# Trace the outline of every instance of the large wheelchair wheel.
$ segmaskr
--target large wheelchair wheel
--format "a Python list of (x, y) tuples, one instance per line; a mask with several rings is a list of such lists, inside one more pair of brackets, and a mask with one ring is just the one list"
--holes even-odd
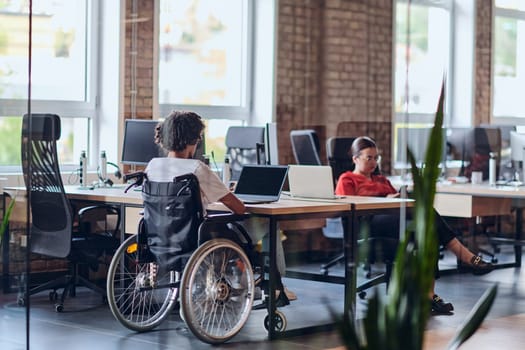
[(196, 337), (205, 342), (212, 344), (223, 343), (236, 335), (244, 325), (252, 308), (254, 293), (254, 281), (251, 263), (243, 250), (235, 243), (227, 239), (213, 239), (201, 245), (192, 255), (185, 267), (181, 283), (180, 305), (183, 317), (188, 327)]
[(128, 238), (117, 250), (111, 262), (108, 273), (107, 285), (108, 301), (111, 311), (117, 320), (129, 329), (140, 332), (151, 330), (160, 324), (169, 314), (176, 303), (178, 295), (178, 286), (180, 274), (173, 271), (166, 272), (162, 276), (158, 274), (159, 270), (157, 264), (153, 262), (139, 262), (137, 239), (136, 235)]

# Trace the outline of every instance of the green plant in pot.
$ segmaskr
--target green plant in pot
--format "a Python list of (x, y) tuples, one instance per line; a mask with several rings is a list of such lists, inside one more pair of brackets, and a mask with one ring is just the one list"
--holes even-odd
[[(364, 349), (399, 350), (422, 349), (425, 329), (430, 312), (429, 295), (432, 287), (438, 255), (433, 205), (436, 189), (435, 185), (440, 172), (439, 165), (442, 148), (442, 133), (444, 98), (444, 84), (443, 84), (433, 127), (425, 157), (425, 166), (418, 168), (412, 152), (408, 149), (408, 157), (411, 164), (411, 172), (414, 183), (413, 198), (415, 202), (412, 212), (413, 219), (405, 235), (401, 238), (396, 255), (394, 267), (387, 294), (384, 296), (374, 293), (368, 301), (368, 307), (364, 319), (358, 321), (347, 309), (343, 315), (336, 317), (336, 324), (346, 348), (354, 350)], [(473, 334), (486, 316), (496, 296), (497, 285), (493, 285), (480, 299), (449, 345), (449, 349), (455, 349)]]

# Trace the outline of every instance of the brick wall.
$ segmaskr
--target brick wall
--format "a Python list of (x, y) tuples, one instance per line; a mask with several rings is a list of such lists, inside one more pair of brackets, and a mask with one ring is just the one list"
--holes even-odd
[(491, 74), (492, 54), (491, 56), (492, 42), (492, 0), (478, 0), (476, 3), (476, 11), (477, 15), (476, 22), (476, 42), (475, 57), (476, 61), (475, 70), (475, 92), (474, 125), (478, 125), (482, 123), (490, 123), (492, 114), (492, 105), (491, 92), (493, 84)]
[[(289, 137), (289, 130), (323, 125), (325, 131), (319, 136), (323, 144), (321, 157), (325, 159), (324, 142), (328, 137), (343, 134), (357, 136), (365, 132), (378, 140), (384, 151), (383, 172), (390, 173), (390, 150), (392, 105), (392, 50), (393, 0), (280, 0), (278, 4), (276, 120), (279, 124), (280, 163), (294, 163)], [(136, 117), (150, 119), (154, 112), (154, 28), (154, 13), (153, 2), (146, 0), (138, 0), (137, 43), (138, 51), (136, 63), (137, 80)], [(492, 0), (477, 0), (477, 10), (476, 55), (475, 124), (491, 122), (491, 51)], [(125, 118), (131, 117), (131, 35), (132, 31), (131, 10), (131, 0), (126, 0), (126, 39), (124, 56), (125, 68)], [(342, 127), (338, 126), (341, 121), (347, 124)]]
[[(276, 118), (279, 125), (279, 135), (280, 161), (285, 164), (294, 163), (289, 137), (289, 130), (305, 128), (312, 125), (324, 125), (327, 134), (320, 135), (321, 142), (338, 133), (338, 123), (343, 122), (352, 122), (359, 127), (354, 131), (349, 129), (347, 136), (359, 136), (358, 132), (372, 129), (372, 125), (382, 122), (388, 122), (386, 129), (380, 128), (379, 133), (390, 139), (390, 132), (392, 84), (391, 68), (392, 58), (392, 0), (324, 0), (283, 0), (279, 2), (278, 31), (277, 78), (277, 95)], [(390, 156), (385, 154), (385, 171), (389, 171)], [(388, 142), (384, 149), (390, 149)]]
[[(143, 119), (152, 119), (153, 114), (154, 92), (153, 84), (154, 82), (154, 68), (156, 64), (154, 60), (154, 1), (146, 0), (138, 0), (137, 9), (137, 14), (133, 17), (132, 0), (126, 0), (125, 50), (123, 54), (125, 70), (124, 75), (124, 114), (126, 119), (132, 117), (132, 109), (133, 99), (135, 96), (136, 117)], [(132, 50), (132, 30), (134, 22), (136, 26), (136, 63), (133, 65), (133, 60), (134, 54)], [(134, 71), (136, 72), (135, 87), (135, 92), (132, 91), (132, 79)]]

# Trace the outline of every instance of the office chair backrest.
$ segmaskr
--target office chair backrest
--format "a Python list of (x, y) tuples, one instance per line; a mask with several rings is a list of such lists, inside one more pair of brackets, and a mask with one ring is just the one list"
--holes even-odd
[(160, 266), (169, 270), (181, 271), (184, 264), (190, 253), (196, 249), (198, 244), (198, 229), (203, 220), (203, 212), (198, 181), (194, 174), (186, 174), (175, 178), (173, 182), (151, 182), (146, 179), (142, 187), (142, 195), (144, 202), (144, 222), (148, 245)]
[(319, 154), (320, 148), (319, 140), (316, 132), (312, 129), (306, 129), (302, 130), (290, 130), (290, 138), (293, 152), (296, 164), (303, 165), (321, 165)]
[(69, 255), (71, 247), (72, 221), (73, 216), (70, 203), (65, 194), (58, 161), (56, 141), (60, 138), (61, 129), (60, 118), (53, 114), (27, 114), (23, 116), (22, 137), (22, 165), (27, 192), (30, 196), (30, 201), (32, 220), (30, 239), (32, 252), (62, 258)]
[(499, 167), (501, 159), (501, 132), (499, 128), (480, 127), (470, 128), (460, 128), (452, 127), (447, 129), (447, 157), (450, 159), (457, 159), (462, 161), (462, 165), (459, 175), (470, 177), (473, 171), (482, 171), (484, 180), (489, 179), (489, 159), (490, 153), (495, 153), (497, 165), (497, 173), (499, 173)]
[(327, 157), (329, 164), (332, 168), (332, 171), (334, 179), (334, 183), (336, 184), (339, 177), (343, 172), (353, 170), (355, 165), (352, 160), (351, 156), (349, 154), (350, 149), (352, 144), (355, 139), (354, 137), (332, 137), (327, 140), (326, 147), (327, 153)]
[(263, 164), (265, 159), (264, 150), (264, 137), (265, 127), (258, 127), (254, 126), (244, 127), (233, 126), (228, 128), (225, 141), (227, 149), (227, 156), (230, 158), (231, 180), (237, 180), (240, 174), (243, 164)]
[(477, 158), (482, 160), (482, 162), (477, 169), (473, 168), (472, 170), (478, 170), (483, 172), (483, 179), (485, 180), (489, 178), (489, 160), (490, 153), (494, 153), (496, 157), (497, 178), (499, 175), (499, 168), (501, 157), (501, 132), (499, 128), (477, 127), (474, 130), (474, 155), (470, 162), (475, 162)]
[(516, 125), (502, 125), (484, 124), (479, 125), (484, 128), (496, 128), (500, 130), (501, 143), (500, 150), (500, 157), (499, 176), (504, 178), (508, 180), (511, 179), (515, 172), (514, 165), (511, 158), (511, 154), (510, 135), (512, 131), (516, 131)]

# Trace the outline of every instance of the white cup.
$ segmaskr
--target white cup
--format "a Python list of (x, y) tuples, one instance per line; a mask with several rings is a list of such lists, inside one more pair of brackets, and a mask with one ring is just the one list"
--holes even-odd
[(480, 171), (473, 171), (471, 175), (471, 183), (474, 184), (481, 184), (483, 181), (483, 173)]

